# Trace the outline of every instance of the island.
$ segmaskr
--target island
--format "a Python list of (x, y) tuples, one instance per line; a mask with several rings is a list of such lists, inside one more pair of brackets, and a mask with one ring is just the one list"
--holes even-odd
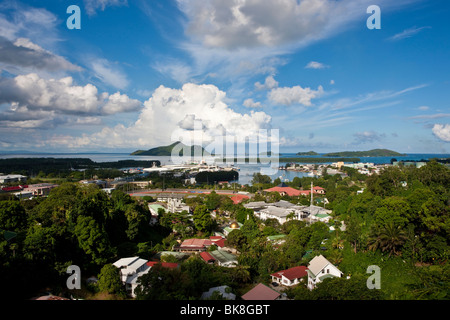
[[(161, 146), (157, 147), (147, 150), (138, 150), (132, 153), (131, 154), (131, 155), (140, 156), (171, 156), (172, 154), (173, 149), (179, 144), (181, 144), (182, 148), (179, 154), (181, 156), (183, 156), (183, 149), (187, 146), (185, 145), (179, 141), (167, 146)], [(212, 154), (206, 151), (203, 147), (196, 145), (194, 145), (190, 147), (190, 155), (194, 156), (195, 155), (199, 154), (208, 156)]]
[(317, 156), (320, 154), (318, 153), (313, 151), (309, 151), (307, 152), (300, 152), (296, 153), (296, 155), (305, 156)]
[(373, 150), (365, 151), (351, 151), (337, 152), (327, 153), (322, 156), (326, 157), (387, 157), (400, 156), (404, 156), (407, 154), (402, 154), (391, 150), (385, 149), (371, 149)]

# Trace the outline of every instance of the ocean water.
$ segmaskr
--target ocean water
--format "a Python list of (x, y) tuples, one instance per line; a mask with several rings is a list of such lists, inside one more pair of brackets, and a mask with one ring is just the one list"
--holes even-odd
[[(96, 162), (113, 162), (121, 160), (159, 160), (163, 166), (173, 164), (170, 156), (135, 156), (124, 153), (28, 153), (15, 153), (13, 154), (0, 154), (0, 159), (15, 158), (88, 158)], [(281, 153), (277, 163), (272, 162), (273, 167), (269, 168), (270, 165), (250, 164), (237, 164), (234, 166), (239, 167), (239, 183), (244, 184), (250, 184), (253, 174), (257, 172), (267, 174), (273, 179), (279, 178), (283, 181), (291, 181), (295, 177), (304, 177), (309, 175), (307, 173), (301, 172), (278, 170), (278, 166), (283, 166), (287, 164), (282, 158), (291, 158), (296, 157), (309, 158), (307, 157), (315, 158), (320, 156), (296, 156), (295, 153)], [(398, 160), (411, 161), (427, 160), (433, 158), (449, 158), (450, 154), (407, 154), (409, 155), (393, 157)], [(392, 157), (361, 157), (360, 161), (364, 163), (384, 164), (391, 163)], [(323, 162), (327, 164), (332, 162)]]

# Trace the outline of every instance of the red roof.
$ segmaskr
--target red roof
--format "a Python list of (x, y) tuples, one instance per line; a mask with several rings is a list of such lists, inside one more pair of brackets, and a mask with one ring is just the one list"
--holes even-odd
[(215, 258), (211, 256), (208, 252), (202, 252), (201, 251), (200, 256), (204, 261), (208, 262), (212, 261), (212, 262), (216, 260)]
[(279, 186), (267, 189), (266, 189), (263, 191), (270, 192), (279, 192), (280, 194), (283, 193), (287, 194), (289, 196), (298, 196), (303, 193), (302, 192), (301, 190), (298, 190), (291, 187), (277, 187)]
[(160, 264), (165, 268), (169, 268), (173, 269), (178, 267), (178, 264), (176, 263), (163, 262), (157, 261), (148, 261), (146, 264), (147, 266), (152, 267), (156, 265), (156, 264)]
[(296, 279), (301, 278), (307, 275), (307, 271), (306, 273), (307, 267), (305, 266), (299, 266), (273, 273), (271, 275), (278, 278), (282, 278), (282, 276), (283, 276), (292, 281), (292, 280)]
[(225, 239), (220, 239), (222, 240), (215, 241), (214, 244), (215, 244), (219, 247), (221, 247), (221, 248), (225, 246)]
[(23, 189), (22, 186), (13, 186), (11, 187), (6, 187), (2, 188), (2, 190), (7, 192), (12, 191), (19, 191)]
[(215, 242), (216, 241), (223, 239), (223, 237), (221, 236), (210, 236), (209, 238), (210, 240)]
[(281, 294), (272, 289), (261, 283), (260, 283), (241, 297), (244, 300), (276, 300), (280, 295)]
[(233, 202), (234, 204), (238, 204), (243, 201), (249, 199), (249, 196), (243, 195), (235, 195), (230, 198)]

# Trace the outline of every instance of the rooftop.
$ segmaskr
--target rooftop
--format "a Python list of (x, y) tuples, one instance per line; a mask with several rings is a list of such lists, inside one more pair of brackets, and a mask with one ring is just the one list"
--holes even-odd
[(301, 278), (307, 275), (307, 271), (306, 273), (307, 267), (305, 266), (299, 266), (276, 272), (270, 275), (280, 278), (283, 276), (291, 281), (295, 279)]
[(241, 297), (244, 300), (275, 300), (279, 298), (280, 294), (274, 290), (261, 283), (260, 283)]

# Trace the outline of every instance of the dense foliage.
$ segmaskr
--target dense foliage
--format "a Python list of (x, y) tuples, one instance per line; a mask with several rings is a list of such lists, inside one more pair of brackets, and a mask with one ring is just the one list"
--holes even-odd
[[(9, 289), (8, 294), (24, 297), (29, 297), (42, 287), (51, 285), (64, 286), (66, 269), (70, 264), (78, 265), (86, 275), (97, 275), (105, 264), (112, 262), (119, 257), (140, 254), (148, 254), (149, 247), (145, 244), (152, 242), (156, 244), (166, 235), (161, 228), (153, 228), (149, 226), (150, 215), (148, 207), (120, 191), (114, 191), (110, 197), (95, 185), (85, 185), (66, 183), (52, 190), (48, 198), (28, 201), (8, 200), (0, 201), (0, 229), (17, 232), (17, 236), (9, 241), (0, 238), (0, 281)], [(140, 253), (140, 248), (145, 251)]]
[[(178, 213), (159, 211), (159, 225), (149, 227), (149, 212), (144, 200), (139, 201), (116, 189), (110, 197), (95, 186), (66, 183), (52, 190), (48, 198), (28, 201), (19, 201), (9, 197), (0, 198), (0, 231), (6, 231), (0, 241), (0, 279), (12, 295), (28, 298), (38, 290), (47, 287), (65, 287), (67, 265), (79, 264), (85, 276), (99, 275), (97, 289), (117, 298), (124, 298), (124, 292), (118, 281), (118, 273), (111, 264), (120, 257), (137, 256), (148, 259), (157, 251), (170, 250), (183, 239), (209, 237), (218, 226), (226, 226), (232, 221), (238, 221), (243, 227), (228, 234), (226, 245), (239, 251), (237, 268), (227, 268), (206, 264), (195, 255), (184, 261), (171, 256), (161, 256), (162, 261), (179, 263), (179, 268), (171, 269), (158, 265), (140, 279), (140, 285), (136, 293), (138, 299), (197, 299), (212, 286), (228, 285), (239, 297), (259, 282), (271, 283), (271, 273), (299, 265), (307, 265), (314, 256), (322, 254), (344, 273), (344, 277), (325, 280), (312, 291), (307, 289), (305, 283), (284, 290), (290, 299), (450, 299), (449, 233), (450, 169), (432, 160), (422, 168), (389, 166), (377, 174), (365, 176), (350, 168), (343, 168), (347, 176), (323, 175), (319, 178), (295, 178), (287, 185), (307, 189), (313, 183), (326, 189), (327, 204), (320, 204), (333, 211), (330, 223), (289, 220), (282, 225), (272, 219), (262, 221), (242, 205), (234, 205), (229, 197), (212, 192), (185, 199), (192, 213), (185, 211)], [(260, 191), (279, 183), (256, 173), (253, 186), (247, 189), (255, 193), (253, 200), (271, 202), (283, 199), (296, 204), (309, 205), (309, 197), (289, 197)], [(366, 287), (367, 269), (371, 265), (378, 265), (381, 271), (381, 290), (371, 290)], [(267, 237), (275, 235), (283, 241), (272, 241)], [(315, 196), (314, 205), (322, 200)]]

